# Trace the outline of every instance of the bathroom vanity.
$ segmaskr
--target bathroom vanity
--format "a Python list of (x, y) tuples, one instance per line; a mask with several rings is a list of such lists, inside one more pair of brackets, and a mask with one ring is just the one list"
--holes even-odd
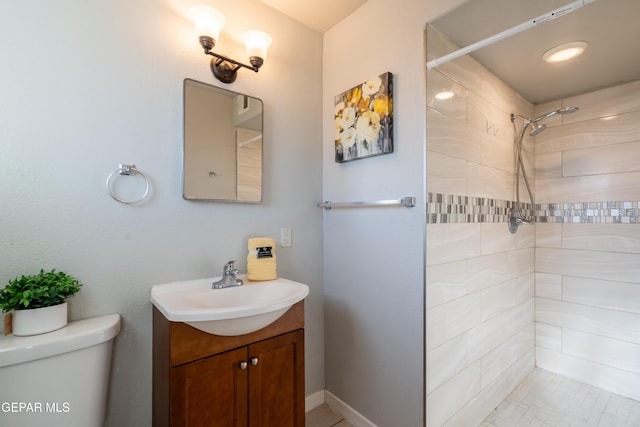
[(304, 300), (294, 304), (276, 321), (261, 329), (242, 335), (224, 336), (208, 333), (181, 322), (168, 320), (157, 307), (153, 306), (153, 427), (165, 426), (264, 427), (303, 427), (305, 422), (304, 359)]

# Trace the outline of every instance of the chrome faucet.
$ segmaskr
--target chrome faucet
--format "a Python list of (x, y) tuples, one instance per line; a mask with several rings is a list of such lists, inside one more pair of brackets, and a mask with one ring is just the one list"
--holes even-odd
[(220, 289), (229, 287), (240, 286), (244, 283), (242, 280), (237, 278), (239, 271), (235, 268), (234, 261), (229, 261), (224, 265), (222, 278), (220, 280), (213, 283), (212, 286), (213, 289)]

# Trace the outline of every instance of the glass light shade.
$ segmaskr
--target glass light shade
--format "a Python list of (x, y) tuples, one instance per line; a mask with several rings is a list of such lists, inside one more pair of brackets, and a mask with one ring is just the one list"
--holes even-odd
[(194, 23), (195, 27), (196, 36), (207, 36), (212, 37), (215, 42), (217, 42), (219, 37), (220, 32), (226, 23), (226, 19), (223, 14), (213, 7), (207, 6), (193, 6), (190, 10), (190, 16)]
[(242, 33), (242, 37), (249, 57), (255, 56), (264, 59), (262, 60), (266, 59), (268, 49), (272, 42), (272, 38), (266, 33), (261, 31), (255, 30), (249, 30)]

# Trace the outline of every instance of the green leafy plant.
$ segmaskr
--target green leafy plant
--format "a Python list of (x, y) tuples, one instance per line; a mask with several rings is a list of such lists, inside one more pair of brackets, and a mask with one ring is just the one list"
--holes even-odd
[(0, 290), (0, 307), (4, 313), (14, 310), (18, 310), (39, 308), (57, 305), (63, 303), (67, 298), (72, 296), (79, 291), (82, 285), (77, 279), (62, 272), (56, 272), (55, 269), (47, 272), (41, 269), (38, 274), (29, 276), (23, 276), (10, 281), (4, 289)]

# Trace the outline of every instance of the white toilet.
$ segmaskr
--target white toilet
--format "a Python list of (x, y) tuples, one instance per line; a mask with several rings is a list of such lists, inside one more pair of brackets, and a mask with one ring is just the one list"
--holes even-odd
[(114, 314), (71, 322), (66, 327), (46, 334), (24, 337), (8, 336), (0, 337), (0, 426), (7, 427), (65, 426), (72, 427), (102, 427), (105, 418), (113, 342), (120, 329), (120, 315)]

